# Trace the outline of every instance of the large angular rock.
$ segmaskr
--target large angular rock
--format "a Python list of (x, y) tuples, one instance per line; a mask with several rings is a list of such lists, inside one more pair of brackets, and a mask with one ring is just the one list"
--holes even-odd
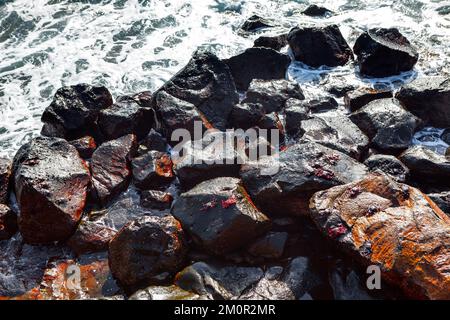
[(268, 81), (266, 80), (254, 79), (250, 84), (243, 103), (257, 103), (263, 106), (265, 113), (278, 112), (283, 110), (288, 99), (292, 98), (300, 100), (304, 99), (303, 93), (298, 83), (282, 79), (283, 80), (272, 80)]
[(12, 172), (11, 173), (12, 165), (12, 161), (8, 159), (4, 158), (0, 158), (0, 204), (5, 203), (5, 205), (8, 201), (9, 195), (9, 191), (10, 179)]
[(370, 171), (375, 171), (380, 170), (394, 179), (399, 182), (405, 182), (409, 175), (409, 169), (402, 162), (392, 155), (377, 154), (371, 156), (364, 161), (364, 164), (368, 167)]
[(279, 34), (281, 35), (271, 36), (262, 36), (258, 38), (254, 41), (254, 47), (262, 47), (274, 49), (274, 50), (279, 51), (283, 48), (288, 45), (287, 40), (287, 34)]
[(393, 99), (379, 99), (373, 101), (350, 115), (350, 119), (371, 139), (371, 143), (376, 149), (390, 153), (395, 153), (406, 149), (411, 143), (412, 138), (421, 121), (412, 114), (404, 109)]
[(80, 156), (84, 159), (90, 159), (93, 153), (97, 147), (97, 145), (93, 137), (87, 136), (71, 141), (69, 143), (74, 146), (77, 150)]
[(309, 198), (317, 191), (327, 189), (333, 186), (344, 184), (360, 179), (367, 173), (367, 168), (350, 157), (338, 151), (333, 150), (314, 142), (303, 141), (280, 152), (279, 159), (271, 157), (265, 157), (256, 162), (250, 162), (242, 165), (240, 174), (245, 186), (254, 202), (263, 212), (273, 215), (307, 215)]
[(126, 189), (129, 183), (131, 176), (130, 160), (136, 151), (137, 145), (136, 138), (133, 134), (129, 134), (118, 139), (106, 142), (99, 146), (93, 155), (90, 164), (92, 176), (92, 185), (94, 189), (96, 197), (99, 201), (101, 205), (105, 205), (115, 196)]
[(230, 115), (229, 121), (229, 125), (231, 128), (247, 130), (247, 129), (258, 126), (264, 116), (265, 112), (263, 106), (258, 103), (241, 103), (234, 106)]
[(241, 26), (241, 30), (248, 32), (253, 32), (263, 28), (272, 27), (271, 23), (268, 20), (261, 17), (257, 15), (253, 15), (247, 19)]
[[(158, 97), (161, 92), (165, 92), (174, 97), (193, 104), (203, 118), (214, 127), (220, 130), (225, 129), (227, 120), (232, 108), (238, 101), (238, 96), (234, 82), (229, 67), (213, 54), (208, 52), (196, 51), (189, 63), (171, 79), (167, 82), (154, 94), (154, 98), (158, 101)], [(155, 107), (157, 113), (159, 108)]]
[(372, 174), (361, 180), (347, 185), (334, 187), (328, 190), (317, 192), (311, 200), (311, 216), (323, 234), (353, 256), (364, 265), (379, 265), (383, 278), (401, 288), (409, 296), (415, 298), (442, 299), (450, 299), (450, 276), (447, 271), (450, 260), (450, 219), (432, 202), (417, 189), (396, 182), (383, 174)]
[(3, 204), (0, 204), (0, 241), (2, 240), (6, 240), (10, 238), (16, 233), (18, 229), (17, 220), (17, 215), (7, 206)]
[(356, 111), (370, 102), (374, 100), (385, 98), (392, 98), (393, 96), (392, 91), (378, 91), (373, 89), (365, 88), (363, 89), (359, 89), (350, 91), (345, 94), (344, 99), (345, 104), (350, 110), (352, 112)]
[(265, 232), (270, 226), (269, 219), (254, 206), (238, 178), (222, 177), (202, 182), (187, 192), (181, 194), (179, 198), (173, 203), (171, 213), (180, 221), (184, 230), (190, 234), (198, 245), (209, 251), (218, 255), (230, 252), (246, 245), (251, 241)]
[(169, 193), (157, 190), (146, 190), (141, 192), (140, 202), (143, 207), (153, 209), (159, 210), (163, 210), (170, 209), (173, 200), (173, 196)]
[(402, 72), (411, 70), (417, 62), (419, 56), (416, 50), (404, 36), (395, 28), (385, 29), (387, 28), (373, 28), (365, 32), (358, 37), (353, 48), (354, 53), (356, 54), (361, 74), (373, 77), (385, 77), (399, 74)]
[(148, 216), (139, 218), (129, 223), (123, 227), (110, 243), (109, 248), (109, 261), (112, 274), (126, 290), (132, 292), (138, 288), (142, 288), (151, 284), (157, 284), (162, 283), (181, 268), (187, 249), (184, 238), (184, 234), (178, 221), (170, 216), (162, 217)]
[(173, 164), (168, 153), (152, 150), (141, 156), (137, 157), (132, 160), (132, 168), (134, 184), (139, 188), (145, 190), (156, 188), (165, 188), (174, 178), (174, 174), (172, 168)]
[(79, 256), (84, 254), (105, 251), (107, 251), (109, 243), (115, 235), (117, 231), (110, 228), (99, 223), (88, 221), (82, 221), (79, 225), (76, 231), (71, 238), (67, 241), (68, 246)]
[(441, 182), (448, 185), (448, 183), (450, 176), (450, 163), (445, 156), (441, 155), (426, 147), (422, 146), (412, 146), (399, 156), (399, 158), (409, 169), (413, 178), (419, 181), (422, 180), (436, 183)]
[(21, 147), (15, 156), (13, 165), (15, 194), (20, 208), (19, 227), (24, 240), (29, 243), (44, 243), (68, 239), (75, 230), (80, 217), (85, 206), (87, 190), (90, 180), (89, 170), (86, 164), (80, 157), (76, 149), (65, 140), (57, 138), (37, 137)]
[(158, 132), (153, 129), (152, 128), (145, 138), (140, 141), (139, 152), (141, 155), (147, 152), (148, 151), (154, 150), (162, 152), (167, 151), (167, 140)]
[(409, 84), (405, 85), (397, 92), (395, 96), (406, 109), (420, 118), (426, 123), (438, 127), (450, 127), (450, 79), (443, 77), (424, 77), (415, 80)]
[(310, 118), (309, 114), (310, 110), (308, 104), (301, 100), (294, 99), (290, 99), (286, 101), (284, 113), (285, 117), (285, 128), (286, 132), (290, 137), (297, 138), (305, 132), (301, 128), (301, 122)]
[(369, 140), (365, 134), (352, 122), (345, 116), (341, 115), (329, 115), (331, 116), (322, 115), (306, 120), (301, 121), (300, 128), (304, 133), (302, 138), (310, 140), (344, 153), (358, 160), (361, 159), (362, 155), (368, 147)]
[(270, 48), (254, 47), (246, 50), (242, 53), (238, 55), (225, 60), (224, 61), (229, 67), (235, 82), (237, 89), (243, 91), (247, 90), (250, 84), (253, 79), (271, 80), (278, 79), (284, 79), (286, 76), (287, 69), (291, 61), (289, 56), (280, 53)]
[(288, 232), (271, 232), (260, 238), (259, 238), (250, 245), (247, 250), (250, 254), (257, 257), (270, 258), (280, 258), (283, 254), (284, 249), (286, 242), (288, 238)]
[(295, 27), (289, 32), (288, 41), (290, 47), (296, 60), (300, 61), (312, 67), (319, 67), (323, 65), (333, 67), (345, 65), (349, 60), (353, 60), (353, 55), (352, 51), (343, 37), (337, 25), (331, 25), (324, 27)]
[(154, 114), (152, 109), (143, 107), (131, 97), (124, 96), (119, 98), (111, 107), (100, 111), (98, 119), (98, 125), (103, 135), (105, 140), (111, 140), (116, 139), (127, 134), (135, 134), (138, 139), (139, 140), (145, 137), (153, 125), (154, 121)]
[(44, 124), (42, 131), (42, 135), (64, 138), (71, 140), (80, 138), (87, 135), (97, 138), (99, 133), (96, 123), (100, 110), (105, 109), (111, 106), (113, 102), (112, 97), (108, 90), (104, 87), (97, 87), (86, 84), (78, 84), (78, 85), (63, 87), (57, 90), (54, 96), (52, 103), (44, 111), (41, 119)]

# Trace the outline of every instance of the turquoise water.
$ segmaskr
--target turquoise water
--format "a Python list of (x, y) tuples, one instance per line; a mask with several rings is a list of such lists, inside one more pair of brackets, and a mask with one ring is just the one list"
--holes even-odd
[[(82, 1), (70, 0), (0, 0), (0, 155), (12, 156), (17, 148), (41, 130), (40, 117), (44, 109), (50, 102), (55, 91), (61, 86), (83, 82), (106, 85), (115, 96), (145, 90), (154, 90), (183, 66), (197, 47), (205, 47), (224, 58), (235, 54), (252, 45), (254, 39), (262, 33), (246, 37), (238, 33), (239, 27), (246, 18), (255, 13), (273, 20), (279, 26), (265, 33), (275, 33), (299, 24), (328, 23), (337, 23), (351, 46), (363, 30), (370, 27), (398, 27), (420, 51), (420, 59), (414, 72), (382, 81), (364, 81), (356, 76), (352, 65), (330, 70), (311, 70), (299, 64), (292, 64), (288, 76), (301, 82), (308, 96), (314, 97), (324, 94), (320, 84), (343, 76), (345, 81), (367, 86), (391, 85), (396, 86), (421, 74), (449, 74), (450, 40), (450, 9), (448, 2), (407, 0), (397, 1), (361, 0), (313, 1), (242, 1), (212, 0), (193, 1), (179, 0)], [(309, 3), (322, 4), (337, 13), (333, 16), (325, 19), (305, 17), (301, 13)]]

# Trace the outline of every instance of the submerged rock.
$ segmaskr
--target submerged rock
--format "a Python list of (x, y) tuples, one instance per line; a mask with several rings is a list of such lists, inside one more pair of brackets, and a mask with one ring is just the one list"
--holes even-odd
[(87, 190), (90, 180), (89, 170), (85, 162), (80, 158), (76, 149), (66, 141), (58, 138), (36, 137), (28, 143), (22, 146), (15, 156), (13, 165), (14, 173), (14, 182), (15, 192), (20, 209), (19, 228), (25, 242), (30, 243), (47, 243), (55, 241), (65, 240), (73, 234), (80, 219), (85, 206)]
[[(186, 66), (160, 88), (154, 95), (154, 99), (158, 105), (155, 108), (157, 113), (159, 109), (158, 103), (159, 99), (159, 95), (163, 92), (176, 98), (187, 102), (195, 106), (201, 118), (205, 120), (214, 127), (220, 130), (225, 130), (227, 120), (233, 106), (239, 99), (230, 69), (227, 65), (210, 52), (196, 51)], [(186, 105), (182, 105), (178, 108), (183, 109)], [(181, 110), (177, 113), (183, 113)]]
[[(285, 54), (282, 54), (270, 48), (256, 47), (247, 49), (243, 53), (225, 60), (224, 61), (229, 67), (235, 82), (237, 90), (246, 91), (253, 79), (271, 80), (278, 79), (284, 79), (286, 75), (287, 69), (291, 61), (289, 57)], [(253, 63), (249, 63), (250, 60)]]
[(364, 164), (368, 167), (370, 171), (380, 170), (394, 179), (399, 182), (405, 182), (409, 175), (409, 169), (402, 162), (392, 155), (377, 154), (371, 156), (365, 160)]
[(406, 109), (420, 118), (426, 123), (435, 126), (444, 128), (446, 127), (450, 127), (450, 79), (443, 77), (424, 77), (415, 80), (409, 84), (405, 85), (397, 92), (395, 96)]
[(311, 216), (322, 233), (335, 242), (364, 265), (376, 265), (380, 267), (382, 275), (386, 280), (403, 289), (406, 294), (413, 298), (450, 299), (450, 276), (447, 271), (450, 254), (449, 250), (450, 238), (449, 234), (450, 220), (440, 209), (417, 189), (396, 182), (383, 174), (372, 174), (359, 181), (316, 193), (311, 200)]
[(287, 34), (279, 34), (281, 35), (271, 36), (262, 36), (258, 38), (254, 41), (254, 47), (262, 47), (274, 49), (274, 50), (279, 51), (283, 48), (288, 45), (287, 40)]
[(314, 17), (318, 17), (322, 16), (331, 15), (333, 12), (327, 8), (315, 5), (310, 5), (302, 12), (305, 16), (306, 15)]
[(97, 124), (97, 118), (100, 110), (108, 108), (113, 104), (112, 96), (105, 87), (96, 87), (85, 84), (79, 84), (72, 86), (68, 86), (58, 89), (54, 96), (52, 103), (44, 111), (41, 119), (44, 124), (42, 130), (42, 134), (48, 136), (64, 138), (71, 140), (80, 138), (87, 135), (97, 138), (99, 135)]
[(265, 113), (278, 112), (283, 110), (288, 99), (293, 98), (300, 100), (304, 99), (303, 93), (298, 83), (282, 79), (280, 80), (266, 80), (254, 79), (250, 84), (243, 103), (257, 103), (263, 106)]
[(367, 173), (367, 168), (350, 157), (338, 151), (326, 147), (314, 142), (303, 141), (280, 152), (278, 160), (271, 157), (265, 157), (256, 162), (250, 162), (243, 165), (240, 174), (245, 186), (256, 205), (264, 212), (275, 216), (286, 215), (304, 215), (308, 213), (309, 198), (317, 191), (327, 189), (333, 186), (344, 184), (360, 179)]
[(195, 242), (206, 250), (218, 255), (230, 252), (246, 245), (251, 241), (265, 232), (270, 226), (270, 220), (254, 206), (238, 178), (221, 177), (215, 179), (202, 182), (192, 189), (182, 194), (173, 204), (171, 212), (181, 223), (185, 231), (189, 233)]
[(88, 159), (90, 158), (97, 147), (96, 143), (93, 137), (87, 136), (71, 141), (69, 143), (74, 146), (77, 150), (80, 156), (84, 159)]
[(169, 185), (174, 178), (174, 174), (172, 168), (173, 165), (169, 153), (152, 150), (141, 156), (137, 157), (132, 160), (132, 171), (134, 184), (139, 188), (145, 190), (155, 188), (163, 188)]
[(257, 15), (253, 15), (247, 19), (241, 26), (241, 30), (248, 32), (253, 32), (258, 30), (259, 29), (265, 28), (272, 27), (271, 23), (267, 20)]
[(374, 100), (385, 98), (392, 98), (393, 96), (392, 92), (388, 91), (379, 91), (372, 89), (365, 88), (363, 89), (359, 89), (350, 91), (345, 94), (344, 99), (345, 104), (350, 110), (352, 112), (356, 111), (370, 102)]
[(323, 65), (330, 67), (333, 67), (345, 65), (349, 60), (353, 60), (353, 55), (352, 51), (343, 37), (337, 25), (330, 25), (325, 27), (294, 27), (289, 33), (288, 38), (288, 42), (296, 60), (300, 61), (312, 67), (319, 67)]
[(5, 204), (8, 202), (9, 198), (9, 194), (10, 178), (12, 173), (11, 168), (12, 170), (12, 161), (8, 159), (4, 158), (0, 158), (0, 204), (5, 203)]
[(116, 233), (116, 231), (110, 228), (99, 223), (88, 221), (82, 221), (79, 225), (76, 231), (73, 236), (69, 239), (67, 243), (70, 248), (79, 256), (84, 254), (91, 253), (99, 252), (108, 250), (108, 245), (109, 243)]
[(113, 275), (127, 291), (133, 292), (136, 288), (143, 287), (153, 284), (158, 284), (167, 280), (170, 276), (181, 268), (186, 252), (187, 248), (185, 243), (183, 231), (178, 221), (170, 216), (163, 217), (149, 216), (136, 219), (123, 227), (110, 243), (109, 248), (109, 264)]
[(395, 153), (406, 149), (410, 144), (416, 129), (421, 123), (419, 119), (409, 112), (405, 110), (393, 99), (379, 99), (373, 101), (350, 115), (350, 119), (371, 139), (371, 143), (376, 149), (390, 153)]
[(361, 74), (373, 77), (384, 77), (396, 75), (402, 72), (412, 70), (418, 59), (418, 54), (416, 50), (410, 43), (407, 38), (402, 35), (396, 28), (373, 28), (365, 32), (358, 37), (353, 48), (354, 53), (356, 54)]
[(17, 220), (17, 215), (7, 206), (3, 204), (0, 204), (0, 241), (2, 240), (6, 240), (10, 238), (16, 233), (18, 229)]
[(92, 176), (92, 184), (95, 191), (95, 194), (101, 205), (105, 205), (115, 196), (126, 189), (129, 183), (131, 176), (130, 160), (135, 153), (137, 148), (135, 135), (130, 134), (117, 139), (106, 142), (99, 146), (93, 155), (90, 163)]

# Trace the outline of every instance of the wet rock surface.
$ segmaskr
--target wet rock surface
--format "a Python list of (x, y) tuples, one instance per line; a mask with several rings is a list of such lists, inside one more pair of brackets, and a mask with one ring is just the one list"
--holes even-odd
[(308, 214), (308, 207), (309, 199), (314, 192), (327, 189), (333, 186), (344, 184), (360, 179), (367, 173), (367, 168), (350, 157), (338, 151), (326, 147), (314, 142), (304, 141), (288, 148), (284, 151), (280, 152), (279, 157), (276, 161), (271, 157), (262, 158), (257, 162), (250, 162), (243, 165), (240, 172), (245, 187), (258, 208), (265, 213), (273, 215), (292, 215), (296, 216)]
[[(224, 61), (229, 67), (238, 90), (247, 90), (253, 79), (271, 80), (280, 79), (285, 79), (286, 72), (291, 60), (286, 54), (282, 54), (274, 50), (269, 48), (257, 47), (246, 49), (243, 53), (225, 60)], [(251, 65), (247, 61), (252, 61)]]
[(306, 15), (313, 17), (320, 17), (327, 16), (333, 14), (333, 12), (327, 8), (315, 5), (310, 5), (302, 12), (305, 16)]
[(409, 175), (409, 169), (399, 160), (395, 156), (381, 154), (377, 154), (371, 156), (363, 162), (369, 169), (371, 171), (381, 170), (383, 172), (399, 182), (405, 182)]
[[(201, 118), (203, 118), (215, 128), (222, 130), (226, 128), (226, 122), (233, 105), (238, 102), (238, 96), (230, 69), (227, 65), (211, 53), (207, 52), (197, 51), (185, 67), (181, 70), (160, 89), (153, 95), (156, 102), (156, 113), (159, 110), (158, 103), (160, 93), (163, 92), (174, 97), (194, 105)], [(185, 105), (181, 105), (179, 109), (184, 109)]]
[(374, 77), (384, 77), (396, 75), (402, 72), (412, 70), (417, 61), (419, 56), (416, 50), (404, 36), (395, 28), (385, 29), (387, 28), (373, 28), (365, 32), (359, 36), (354, 45), (353, 50), (357, 58), (360, 70), (363, 75)]
[(25, 241), (29, 243), (45, 243), (55, 241), (65, 240), (74, 232), (86, 203), (87, 188), (90, 180), (89, 170), (85, 162), (80, 158), (76, 149), (65, 140), (57, 138), (38, 137), (21, 147), (15, 156), (13, 167), (15, 192), (20, 209), (19, 227)]
[(146, 190), (141, 192), (140, 202), (143, 207), (153, 209), (159, 210), (163, 210), (170, 209), (173, 200), (173, 196), (170, 193), (157, 190)]
[(206, 300), (209, 298), (189, 291), (184, 290), (179, 287), (175, 285), (169, 286), (151, 286), (141, 290), (139, 290), (129, 297), (129, 300), (190, 300)]
[(268, 81), (256, 79), (251, 82), (246, 94), (246, 96), (242, 103), (257, 103), (263, 106), (265, 113), (278, 112), (282, 111), (284, 109), (286, 101), (291, 98), (301, 100), (305, 99), (303, 93), (298, 83), (285, 80), (274, 80)]
[(191, 235), (196, 244), (210, 252), (219, 255), (230, 252), (248, 244), (254, 239), (267, 231), (270, 226), (269, 219), (255, 207), (239, 179), (222, 177), (202, 182), (187, 192), (181, 194), (179, 198), (174, 202), (171, 211), (172, 215), (179, 220), (186, 232)]
[(425, 123), (444, 128), (450, 126), (449, 104), (450, 100), (450, 82), (448, 78), (444, 77), (422, 77), (424, 78), (419, 78), (408, 84), (403, 86), (396, 94), (395, 96), (405, 108), (423, 120)]
[(350, 110), (352, 112), (356, 111), (370, 102), (374, 100), (385, 98), (392, 98), (393, 96), (392, 92), (388, 91), (378, 91), (371, 89), (359, 89), (350, 91), (345, 94), (344, 99), (345, 104)]
[(101, 224), (89, 221), (82, 221), (79, 225), (76, 231), (72, 237), (68, 240), (67, 244), (77, 255), (81, 255), (89, 253), (99, 252), (108, 250), (108, 245), (109, 243), (116, 233), (116, 231)]
[(93, 153), (97, 147), (96, 143), (93, 137), (87, 136), (74, 140), (70, 141), (70, 144), (74, 146), (77, 150), (80, 156), (84, 159), (90, 159)]
[(145, 138), (140, 141), (139, 150), (138, 150), (141, 155), (147, 151), (156, 150), (156, 151), (165, 152), (167, 149), (167, 142), (165, 138), (158, 132), (153, 129), (152, 128)]
[(45, 110), (42, 116), (42, 121), (44, 124), (42, 131), (42, 135), (71, 139), (77, 139), (87, 135), (96, 137), (100, 135), (96, 124), (99, 111), (108, 108), (113, 104), (112, 96), (105, 87), (97, 87), (86, 84), (77, 84), (79, 85), (63, 87), (57, 90), (51, 104)]
[(256, 15), (253, 15), (247, 19), (241, 26), (241, 30), (248, 32), (253, 32), (258, 30), (264, 28), (272, 27), (272, 24), (266, 19), (260, 16)]
[(406, 149), (411, 143), (412, 138), (417, 128), (421, 123), (419, 119), (409, 112), (404, 109), (393, 99), (378, 99), (368, 104), (350, 115), (350, 119), (371, 139), (371, 143), (376, 149), (390, 153), (395, 153)]
[(296, 60), (300, 61), (312, 67), (319, 67), (323, 65), (333, 67), (345, 65), (348, 61), (353, 59), (353, 55), (352, 51), (343, 37), (337, 25), (331, 25), (324, 27), (294, 27), (289, 33), (288, 38), (288, 42)]
[(92, 176), (92, 185), (94, 189), (96, 197), (101, 205), (105, 205), (114, 197), (126, 189), (131, 178), (131, 171), (130, 162), (132, 157), (135, 153), (137, 148), (136, 137), (131, 134), (117, 139), (106, 142), (99, 146), (93, 155), (90, 164)]
[(316, 193), (311, 200), (311, 216), (320, 230), (331, 240), (338, 244), (342, 249), (355, 257), (364, 265), (378, 264), (385, 279), (403, 289), (408, 296), (418, 298), (441, 299), (449, 299), (450, 277), (446, 271), (449, 261), (449, 231), (450, 220), (440, 209), (417, 189), (396, 182), (383, 174), (372, 174), (361, 180), (347, 185), (335, 187)]
[(5, 203), (5, 205), (8, 201), (9, 195), (10, 179), (12, 172), (11, 173), (12, 167), (12, 161), (8, 159), (4, 158), (0, 158), (0, 204)]
[(264, 116), (264, 109), (262, 105), (258, 103), (241, 103), (234, 106), (230, 115), (229, 123), (230, 127), (237, 129), (240, 128), (246, 130), (250, 128), (258, 126), (258, 125)]
[(186, 252), (187, 248), (185, 243), (183, 231), (178, 221), (170, 216), (162, 217), (148, 216), (139, 218), (131, 222), (122, 228), (110, 243), (109, 248), (109, 262), (113, 276), (124, 286), (128, 289), (133, 289), (163, 282), (173, 273), (179, 270), (182, 265)]
[(442, 192), (430, 193), (426, 195), (445, 213), (450, 217), (450, 191), (443, 191)]
[(174, 178), (174, 174), (172, 168), (173, 164), (169, 154), (169, 153), (152, 150), (141, 156), (134, 158), (131, 163), (132, 167), (133, 180), (136, 186), (144, 190), (155, 188), (163, 188), (170, 184)]
[(11, 210), (7, 205), (1, 204), (0, 205), (0, 241), (2, 240), (6, 240), (10, 238), (17, 232), (18, 228), (17, 221), (17, 217), (16, 213)]
[(287, 34), (279, 34), (281, 35), (271, 36), (262, 36), (258, 38), (254, 41), (254, 47), (262, 47), (274, 49), (274, 50), (279, 51), (283, 48), (288, 45), (287, 40)]

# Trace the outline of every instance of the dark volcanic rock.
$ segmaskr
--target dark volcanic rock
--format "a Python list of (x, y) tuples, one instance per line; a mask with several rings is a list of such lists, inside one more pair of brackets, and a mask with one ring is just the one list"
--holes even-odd
[(159, 210), (163, 210), (170, 209), (173, 200), (173, 196), (169, 193), (156, 190), (146, 190), (141, 192), (141, 198), (140, 202), (143, 207), (153, 209)]
[(384, 279), (401, 288), (411, 298), (450, 299), (450, 276), (447, 272), (450, 254), (450, 219), (419, 190), (396, 182), (384, 174), (373, 174), (367, 176), (362, 180), (316, 193), (311, 200), (311, 216), (322, 233), (335, 242), (364, 266), (371, 265), (379, 266)]
[(172, 206), (172, 213), (181, 223), (185, 231), (191, 234), (195, 242), (207, 250), (218, 255), (230, 252), (248, 244), (252, 240), (264, 233), (270, 226), (270, 220), (254, 206), (247, 194), (239, 179), (227, 177), (223, 177), (202, 182), (186, 193), (182, 193)]
[(288, 237), (288, 233), (284, 232), (271, 232), (266, 235), (258, 239), (249, 246), (247, 250), (251, 255), (259, 257), (270, 258), (280, 258), (283, 254), (284, 248)]
[(182, 265), (187, 249), (184, 238), (184, 234), (178, 221), (170, 216), (162, 217), (148, 216), (139, 218), (129, 223), (123, 227), (110, 243), (109, 248), (109, 262), (113, 276), (128, 290), (133, 292), (133, 289), (163, 282), (169, 278), (173, 273), (177, 272)]
[(14, 173), (15, 191), (20, 209), (19, 228), (25, 242), (30, 243), (46, 243), (55, 241), (66, 240), (75, 230), (85, 205), (87, 190), (90, 179), (89, 171), (85, 162), (80, 158), (76, 149), (65, 140), (57, 138), (37, 137), (21, 147), (15, 156), (13, 165)]
[(285, 109), (285, 125), (286, 133), (290, 136), (295, 138), (304, 133), (300, 127), (301, 121), (306, 120), (310, 118), (309, 113), (309, 106), (303, 101), (295, 99), (290, 99), (286, 102)]
[(245, 103), (258, 103), (263, 106), (265, 113), (278, 112), (284, 109), (286, 101), (291, 98), (301, 100), (305, 99), (303, 93), (298, 83), (282, 79), (283, 80), (271, 80), (269, 81), (256, 79), (251, 82), (246, 94), (246, 98), (242, 101)]
[(295, 27), (289, 32), (288, 41), (290, 47), (294, 55), (295, 59), (313, 67), (319, 67), (323, 65), (333, 67), (345, 65), (348, 61), (353, 59), (353, 55), (352, 51), (343, 37), (337, 25), (331, 25), (324, 27)]
[(44, 111), (41, 119), (44, 124), (42, 131), (42, 135), (58, 137), (69, 139), (77, 139), (87, 135), (93, 136), (97, 138), (99, 134), (96, 123), (98, 114), (101, 110), (110, 107), (113, 101), (111, 95), (107, 89), (103, 87), (95, 87), (85, 84), (77, 84), (79, 85), (63, 87), (57, 90), (51, 104)]
[(0, 241), (2, 240), (6, 240), (10, 238), (16, 233), (18, 229), (17, 220), (17, 215), (7, 206), (3, 204), (0, 204)]
[(435, 193), (430, 193), (426, 195), (445, 213), (450, 217), (450, 191), (441, 191), (443, 192)]
[(412, 114), (404, 109), (393, 99), (379, 99), (371, 102), (357, 111), (351, 114), (350, 118), (371, 140), (373, 147), (384, 152), (393, 153), (406, 149), (410, 144), (417, 127), (420, 125), (421, 121)]
[(310, 119), (301, 121), (300, 128), (304, 133), (302, 137), (303, 138), (319, 143), (332, 149), (334, 149), (344, 153), (358, 160), (362, 157), (362, 155), (367, 148), (369, 143), (369, 140), (365, 134), (351, 121), (345, 115), (321, 115)]
[(79, 225), (76, 231), (73, 236), (69, 239), (67, 243), (70, 248), (78, 255), (80, 255), (108, 250), (108, 245), (109, 243), (116, 233), (116, 231), (101, 224), (89, 221), (82, 221)]
[(9, 191), (10, 179), (12, 172), (11, 173), (12, 165), (12, 161), (8, 159), (4, 158), (0, 158), (0, 204), (5, 203), (5, 205), (8, 201), (9, 195)]
[(254, 47), (262, 47), (274, 49), (274, 50), (279, 51), (283, 48), (288, 45), (287, 40), (287, 34), (279, 34), (281, 35), (271, 36), (262, 36), (258, 38), (254, 41)]
[(208, 300), (208, 297), (195, 294), (195, 293), (184, 290), (174, 284), (169, 286), (151, 286), (141, 290), (139, 290), (129, 297), (128, 300), (142, 300), (146, 301), (151, 300), (204, 300)]
[(414, 66), (418, 59), (418, 53), (409, 42), (397, 29), (393, 28), (388, 29), (384, 28), (374, 28), (365, 32), (359, 36), (355, 43), (353, 50), (357, 57), (361, 73), (368, 76), (377, 77), (384, 77), (396, 75), (402, 72), (411, 70)]
[(380, 170), (394, 179), (399, 182), (405, 182), (409, 175), (409, 169), (399, 160), (395, 156), (381, 154), (377, 154), (371, 156), (365, 160), (364, 164), (368, 167), (370, 171)]
[(111, 140), (116, 139), (127, 134), (135, 134), (139, 140), (145, 137), (153, 125), (154, 119), (153, 109), (143, 107), (132, 98), (130, 97), (121, 97), (118, 101), (108, 108), (100, 111), (98, 119), (98, 124), (105, 140)]
[(98, 199), (101, 205), (105, 205), (115, 196), (126, 189), (130, 180), (131, 176), (130, 162), (132, 157), (136, 151), (136, 137), (130, 134), (117, 139), (106, 142), (99, 146), (93, 155), (90, 163), (92, 176), (92, 184)]
[(253, 79), (271, 80), (278, 79), (284, 79), (286, 75), (287, 69), (291, 61), (289, 57), (274, 50), (269, 48), (256, 47), (254, 48), (250, 48), (238, 55), (225, 60), (224, 61), (229, 67), (238, 90), (247, 90)]
[(175, 164), (174, 169), (182, 187), (185, 190), (193, 187), (200, 182), (222, 176), (235, 177), (239, 176), (240, 162), (238, 162), (238, 155), (233, 145), (227, 145), (227, 138), (232, 142), (233, 133), (213, 132), (207, 134), (203, 139), (195, 142), (188, 143), (184, 145), (184, 155), (178, 159), (174, 160)]
[(308, 108), (311, 113), (321, 113), (337, 109), (338, 108), (338, 104), (336, 100), (334, 98), (330, 97), (323, 97), (325, 98), (309, 100), (305, 102), (308, 107)]
[(305, 15), (316, 17), (328, 15), (331, 15), (333, 12), (327, 8), (315, 5), (309, 5), (302, 13)]
[(140, 143), (139, 150), (140, 154), (146, 153), (147, 151), (156, 150), (156, 151), (165, 152), (167, 149), (167, 142), (165, 138), (158, 132), (153, 129), (150, 130), (150, 131), (144, 139), (140, 141)]
[(434, 151), (423, 146), (414, 146), (409, 148), (398, 157), (410, 170), (412, 178), (419, 180), (424, 180), (432, 182), (441, 182), (448, 185), (448, 182), (450, 178), (450, 162), (442, 155), (435, 153)]
[(344, 101), (346, 106), (353, 112), (359, 109), (370, 102), (377, 99), (386, 98), (392, 98), (393, 96), (392, 92), (388, 91), (378, 91), (373, 89), (363, 88), (364, 89), (359, 89), (347, 92), (344, 97)]
[[(225, 130), (227, 120), (232, 108), (239, 100), (234, 81), (228, 66), (214, 55), (208, 52), (197, 51), (185, 67), (181, 70), (171, 79), (162, 86), (154, 95), (155, 100), (157, 105), (154, 109), (158, 112), (159, 108), (158, 104), (160, 92), (164, 92), (177, 98), (193, 104), (203, 118), (214, 127), (220, 130)], [(180, 109), (185, 106), (179, 106)]]
[(163, 188), (170, 184), (174, 177), (172, 168), (173, 164), (168, 153), (152, 150), (141, 156), (137, 157), (132, 160), (132, 169), (134, 182), (137, 187), (141, 189)]
[(242, 30), (248, 32), (253, 32), (259, 29), (263, 28), (272, 27), (272, 26), (269, 21), (257, 15), (253, 15), (247, 19), (243, 24), (241, 27)]
[(427, 123), (441, 128), (450, 127), (450, 79), (443, 77), (426, 77), (417, 79), (410, 83), (404, 86), (397, 92), (395, 97), (399, 100), (404, 107)]
[(230, 127), (235, 128), (235, 129), (240, 128), (246, 130), (250, 128), (258, 125), (261, 120), (264, 116), (264, 109), (262, 105), (258, 103), (241, 103), (234, 106), (230, 115), (229, 123)]
[(447, 129), (443, 131), (440, 138), (446, 143), (450, 145), (450, 129)]
[(90, 158), (97, 147), (96, 143), (93, 137), (87, 136), (71, 141), (69, 143), (74, 146), (77, 150), (80, 156), (84, 159), (88, 159)]
[(309, 199), (314, 192), (360, 179), (367, 173), (367, 168), (350, 157), (340, 152), (313, 142), (303, 141), (281, 152), (278, 160), (268, 157), (261, 159), (257, 162), (250, 162), (243, 165), (240, 173), (245, 186), (256, 205), (264, 212), (274, 215), (307, 215)]

